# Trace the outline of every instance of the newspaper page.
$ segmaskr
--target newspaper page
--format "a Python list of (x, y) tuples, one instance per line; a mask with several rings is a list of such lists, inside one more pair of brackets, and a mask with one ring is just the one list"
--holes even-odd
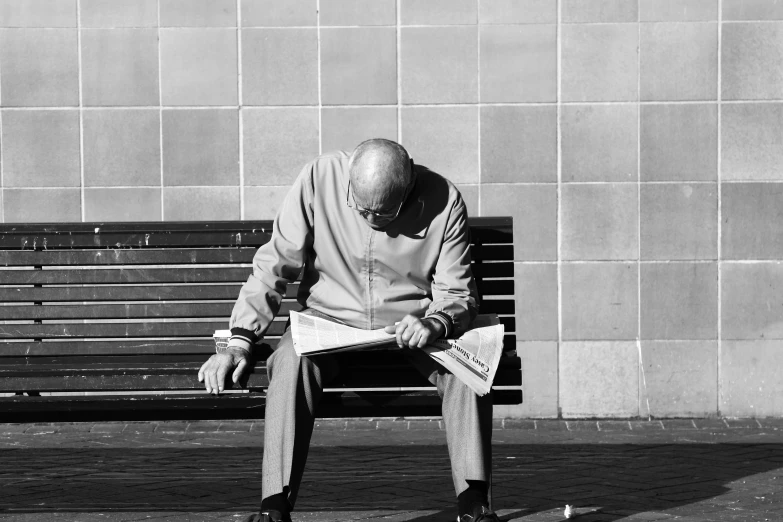
[(291, 311), (291, 329), (295, 351), (299, 356), (314, 355), (328, 352), (333, 353), (343, 351), (377, 348), (391, 349), (397, 346), (395, 335), (386, 333), (383, 329), (373, 330), (364, 330), (337, 323), (313, 316)]
[[(456, 376), (481, 397), (490, 391), (502, 352), (504, 329), (497, 315), (479, 315), (474, 322), (471, 329), (458, 339), (439, 339), (421, 349)], [(291, 328), (295, 351), (301, 356), (357, 350), (380, 349), (396, 349), (395, 335), (386, 333), (383, 329), (375, 330), (363, 330), (292, 311), (291, 316)]]
[(487, 394), (491, 388), (502, 352), (504, 332), (504, 328), (496, 316), (479, 316), (471, 329), (456, 340), (448, 339), (439, 339), (422, 348), (430, 357), (439, 362), (442, 366), (455, 375), (480, 396)]

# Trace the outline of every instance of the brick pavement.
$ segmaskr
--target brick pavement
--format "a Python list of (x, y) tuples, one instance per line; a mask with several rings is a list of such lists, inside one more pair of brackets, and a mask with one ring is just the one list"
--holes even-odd
[[(493, 436), (494, 504), (505, 521), (561, 521), (565, 503), (576, 505), (579, 522), (680, 520), (689, 521), (783, 521), (783, 419), (698, 420), (648, 421), (496, 421)], [(260, 491), (259, 476), (263, 422), (192, 422), (0, 425), (0, 519), (12, 521), (64, 520), (105, 521), (157, 520), (234, 521), (255, 509)], [(443, 429), (438, 419), (319, 420), (315, 435), (295, 521), (372, 520), (429, 522), (454, 520), (453, 495)]]

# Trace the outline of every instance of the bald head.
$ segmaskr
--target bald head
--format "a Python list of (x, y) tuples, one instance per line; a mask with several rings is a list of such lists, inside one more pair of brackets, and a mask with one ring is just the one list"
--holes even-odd
[(401, 198), (410, 183), (412, 174), (409, 156), (405, 149), (400, 145), (392, 141), (383, 139), (372, 139), (359, 144), (353, 152), (349, 161), (349, 174), (357, 199), (361, 199), (369, 209), (377, 209), (390, 202)]

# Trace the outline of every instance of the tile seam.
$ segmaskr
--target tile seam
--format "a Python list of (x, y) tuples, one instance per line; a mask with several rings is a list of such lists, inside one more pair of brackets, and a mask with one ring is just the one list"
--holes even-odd
[(477, 101), (478, 105), (476, 119), (477, 117), (477, 162), (478, 184), (478, 215), (481, 216), (482, 209), (481, 198), (482, 191), (481, 182), (482, 178), (481, 143), (481, 84), (481, 25), (479, 22), (478, 15), (480, 8), (480, 0), (476, 0), (477, 18), (476, 26), (477, 58)]
[[(720, 16), (716, 19), (694, 20), (656, 20), (618, 21), (562, 22), (562, 25), (573, 26), (608, 25), (628, 25), (636, 23), (647, 24), (707, 24), (711, 23), (740, 24), (760, 23), (765, 24), (783, 24), (783, 19), (742, 19), (720, 20)], [(161, 29), (183, 30), (222, 30), (236, 28), (232, 25), (207, 25), (203, 26), (167, 25), (158, 25)], [(153, 25), (111, 25), (96, 27), (83, 27), (84, 30), (141, 29), (155, 29)], [(321, 25), (325, 29), (387, 28), (396, 27), (396, 24), (378, 24), (374, 25)], [(277, 30), (294, 29), (314, 29), (316, 25), (265, 26), (261, 25), (246, 25), (242, 29), (273, 29)], [(501, 26), (534, 26), (557, 25), (553, 22), (514, 22), (508, 23), (478, 22), (482, 25)], [(471, 27), (474, 23), (464, 24), (400, 24), (401, 27), (414, 28)], [(7, 26), (1, 28), (7, 30), (58, 30), (71, 29), (72, 27), (38, 26)]]
[(4, 165), (3, 160), (5, 155), (3, 149), (4, 145), (3, 134), (3, 115), (2, 88), (2, 68), (0, 62), (0, 222), (5, 223), (6, 221), (5, 217), (6, 213), (4, 198), (5, 192)]
[[(239, 105), (141, 105), (137, 106), (115, 105), (91, 106), (7, 106), (2, 109), (9, 112), (34, 111), (73, 111), (82, 110), (86, 112), (92, 111), (113, 110), (236, 110)], [(505, 107), (556, 107), (559, 102), (481, 102), (483, 103), (402, 104), (401, 107), (412, 108)], [(563, 101), (558, 104), (562, 106), (597, 106), (616, 105), (620, 106), (657, 105), (718, 105), (718, 100), (707, 100), (681, 101), (599, 101), (573, 102)], [(398, 104), (322, 104), (320, 108), (335, 109), (362, 108), (397, 108)], [(303, 105), (245, 105), (244, 107), (251, 110), (283, 110), (301, 108), (318, 108), (319, 104), (307, 104)], [(783, 99), (757, 99), (753, 100), (721, 100), (720, 105), (765, 104), (783, 104)]]
[(557, 178), (556, 198), (557, 202), (556, 211), (556, 241), (557, 249), (556, 256), (557, 300), (557, 317), (556, 390), (556, 413), (558, 417), (562, 417), (562, 408), (560, 386), (560, 364), (562, 352), (563, 334), (562, 266), (562, 186), (562, 129), (561, 125), (562, 109), (562, 0), (557, 0), (556, 13), (556, 118), (556, 150), (557, 156), (556, 160)]
[(723, 8), (723, 0), (718, 0), (717, 85), (717, 144), (717, 160), (716, 164), (717, 170), (717, 235), (717, 336), (716, 373), (716, 414), (721, 416), (721, 398), (723, 393), (721, 376), (722, 366), (722, 291), (721, 287), (722, 281), (722, 200), (722, 147), (721, 143), (722, 137), (722, 34), (723, 22), (722, 18)]
[(242, 42), (241, 9), (241, 0), (236, 0), (236, 18), (237, 58), (237, 82), (238, 104), (237, 110), (238, 140), (238, 157), (239, 179), (239, 209), (240, 219), (245, 219), (246, 214), (244, 192), (245, 187), (244, 172), (244, 141), (243, 98), (244, 94), (243, 87)]
[[(642, 339), (641, 287), (642, 257), (642, 235), (641, 226), (642, 218), (641, 195), (641, 126), (642, 108), (641, 104), (637, 103), (637, 187), (637, 304), (637, 337), (636, 341), (638, 356), (637, 380), (641, 376), (642, 383), (637, 382), (637, 415), (641, 416), (642, 398), (642, 390), (644, 390), (644, 396), (648, 419), (652, 421), (652, 413), (650, 407), (649, 395), (647, 387), (641, 339)], [(641, 54), (642, 50), (641, 31), (642, 24), (640, 19), (641, 13), (638, 9), (637, 17), (637, 101), (641, 102)]]
[(322, 91), (322, 80), (321, 76), (322, 72), (321, 41), (321, 26), (320, 17), (321, 15), (320, 0), (316, 0), (316, 49), (317, 53), (316, 57), (317, 73), (317, 93), (318, 101), (317, 105), (318, 109), (318, 146), (319, 155), (323, 154), (323, 140), (322, 117), (323, 108)]
[(83, 96), (83, 71), (81, 37), (81, 0), (77, 0), (76, 4), (77, 16), (76, 22), (77, 46), (77, 67), (78, 89), (78, 106), (79, 128), (79, 142), (80, 196), (80, 216), (82, 222), (86, 221), (85, 186), (84, 147), (84, 125)]
[(160, 191), (160, 220), (165, 221), (164, 176), (164, 141), (163, 136), (164, 132), (163, 125), (163, 92), (162, 69), (162, 34), (160, 24), (160, 0), (157, 0), (157, 11), (158, 23), (157, 32), (158, 74), (159, 104), (158, 108), (159, 126), (159, 163), (160, 181), (159, 185)]
[(401, 48), (401, 0), (395, 0), (395, 12), (396, 18), (395, 22), (396, 44), (396, 72), (397, 76), (396, 80), (397, 84), (397, 101), (395, 107), (396, 107), (397, 121), (397, 139), (398, 143), (402, 144), (402, 97)]

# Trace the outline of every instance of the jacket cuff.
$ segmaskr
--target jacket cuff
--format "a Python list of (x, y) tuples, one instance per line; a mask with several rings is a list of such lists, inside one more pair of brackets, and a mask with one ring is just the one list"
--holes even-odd
[(231, 337), (229, 343), (230, 344), (240, 345), (234, 341), (241, 341), (247, 343), (248, 349), (251, 345), (255, 344), (258, 340), (258, 336), (252, 331), (241, 328), (236, 327), (231, 329)]
[(453, 332), (454, 328), (453, 322), (450, 316), (443, 312), (439, 311), (435, 311), (424, 317), (428, 319), (433, 319), (438, 321), (444, 325), (445, 329), (444, 338), (448, 338)]

